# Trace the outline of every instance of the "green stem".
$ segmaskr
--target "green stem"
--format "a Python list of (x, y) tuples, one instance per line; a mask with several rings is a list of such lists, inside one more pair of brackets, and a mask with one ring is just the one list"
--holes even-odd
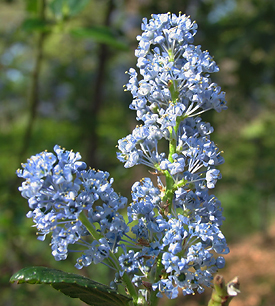
[(88, 218), (84, 213), (82, 213), (79, 215), (79, 219), (89, 232), (95, 240), (98, 240), (102, 238), (102, 236), (97, 232), (95, 228), (91, 223)]
[(211, 298), (208, 304), (208, 306), (228, 306), (233, 297), (237, 295), (240, 291), (239, 290), (239, 281), (237, 277), (235, 278), (226, 285), (225, 284), (223, 277), (220, 275), (216, 275), (213, 282), (214, 286), (214, 287)]
[[(89, 232), (92, 236), (94, 239), (98, 241), (99, 239), (103, 238), (102, 236), (91, 223), (88, 218), (84, 213), (82, 213), (79, 215), (79, 219)], [(134, 306), (135, 305), (137, 305), (138, 297), (136, 290), (127, 273), (124, 273), (122, 277), (123, 280), (129, 292), (129, 294), (133, 299)], [(112, 258), (113, 262), (114, 263), (117, 270), (119, 270), (120, 265), (118, 260), (115, 254), (111, 252), (110, 253), (110, 257)]]
[[(173, 154), (177, 152), (177, 135), (180, 123), (188, 116), (184, 115), (181, 116), (177, 118), (175, 127), (170, 127), (169, 131), (170, 133), (169, 149), (168, 160), (172, 163), (174, 162), (173, 155)], [(163, 196), (163, 201), (168, 205), (172, 203), (173, 195), (174, 195), (174, 191), (178, 188), (185, 185), (187, 183), (183, 180), (174, 185), (174, 181), (172, 177), (168, 171), (165, 171), (168, 173), (164, 173), (166, 177), (166, 190), (164, 198)]]
[[(175, 127), (170, 127), (170, 131), (169, 129), (170, 134), (169, 149), (168, 160), (172, 163), (174, 162), (173, 155), (176, 151), (177, 141), (176, 136), (178, 131), (179, 125), (182, 119), (180, 118), (181, 119), (177, 120)], [(163, 198), (164, 203), (167, 205), (171, 205), (172, 203), (174, 192), (174, 181), (172, 177), (168, 171), (167, 171), (164, 173), (166, 177), (166, 190), (165, 195)]]
[(129, 294), (132, 298), (133, 299), (133, 303), (134, 305), (138, 305), (138, 295), (136, 291), (135, 287), (132, 282), (130, 278), (127, 273), (124, 273), (122, 277), (123, 280), (129, 292)]
[(176, 154), (176, 138), (173, 138), (173, 136), (177, 134), (177, 130), (175, 126), (174, 130), (173, 127), (170, 127), (169, 132), (170, 132), (170, 136), (171, 140), (169, 142), (169, 151), (168, 160), (171, 162), (175, 161), (174, 160), (172, 156), (175, 152)]
[(173, 189), (176, 190), (179, 188), (184, 186), (185, 184), (186, 186), (187, 181), (183, 179), (182, 180), (173, 185)]
[[(160, 256), (157, 260), (155, 275), (155, 277), (154, 282), (156, 283), (160, 280), (160, 276), (163, 268), (163, 266), (161, 262), (161, 258)], [(150, 300), (150, 306), (157, 306), (159, 299), (156, 295), (157, 295), (158, 291), (158, 290), (151, 291)]]

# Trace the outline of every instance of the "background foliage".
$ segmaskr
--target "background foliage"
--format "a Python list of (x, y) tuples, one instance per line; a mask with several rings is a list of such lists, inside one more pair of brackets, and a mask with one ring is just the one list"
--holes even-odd
[[(268, 226), (274, 213), (275, 179), (275, 132), (275, 77), (275, 2), (271, 0), (66, 0), (1, 0), (0, 5), (0, 150), (0, 203), (1, 207), (0, 222), (0, 286), (2, 305), (73, 305), (81, 305), (79, 301), (72, 300), (47, 288), (27, 286), (12, 286), (7, 282), (13, 273), (26, 265), (43, 265), (76, 273), (73, 256), (65, 262), (55, 262), (51, 255), (49, 246), (36, 240), (31, 221), (24, 216), (28, 210), (27, 203), (16, 190), (21, 182), (15, 177), (15, 171), (26, 158), (45, 149), (51, 150), (55, 144), (80, 152), (89, 166), (109, 171), (115, 179), (115, 189), (125, 195), (129, 195), (130, 186), (134, 181), (147, 173), (144, 168), (125, 170), (116, 158), (116, 144), (118, 139), (128, 134), (135, 125), (134, 113), (128, 109), (132, 95), (123, 92), (123, 86), (127, 81), (126, 70), (135, 65), (134, 49), (137, 45), (135, 38), (140, 32), (141, 17), (149, 17), (151, 13), (184, 12), (199, 24), (199, 30), (194, 43), (202, 45), (203, 50), (208, 49), (220, 67), (220, 72), (216, 74), (214, 80), (226, 91), (229, 109), (219, 114), (212, 112), (204, 117), (215, 127), (214, 140), (223, 151), (226, 162), (221, 168), (223, 179), (217, 185), (215, 193), (223, 203), (226, 220), (223, 229), (228, 241), (235, 241), (255, 231), (260, 231), (263, 239), (268, 240)], [(92, 269), (83, 269), (80, 273), (107, 284), (110, 278), (109, 271), (99, 266)]]

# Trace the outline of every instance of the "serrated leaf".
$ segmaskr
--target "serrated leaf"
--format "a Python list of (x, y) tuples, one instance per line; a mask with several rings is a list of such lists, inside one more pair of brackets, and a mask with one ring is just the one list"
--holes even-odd
[(26, 267), (17, 272), (11, 277), (10, 282), (16, 282), (19, 284), (25, 283), (32, 284), (50, 284), (52, 287), (73, 298), (78, 298), (89, 305), (96, 306), (127, 306), (132, 299), (119, 293), (113, 289), (107, 286), (80, 275), (71, 273), (64, 272), (60, 270), (53, 269), (45, 267)]
[(123, 42), (118, 39), (114, 34), (110, 28), (101, 26), (93, 26), (95, 27), (83, 28), (78, 28), (71, 30), (71, 34), (76, 37), (83, 38), (91, 38), (95, 41), (99, 43), (103, 43), (110, 46), (114, 47), (114, 48), (126, 51), (128, 50), (128, 46)]

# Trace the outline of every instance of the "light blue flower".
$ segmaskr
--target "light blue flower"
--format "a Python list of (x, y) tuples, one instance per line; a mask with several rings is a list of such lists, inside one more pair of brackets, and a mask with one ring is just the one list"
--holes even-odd
[[(90, 169), (86, 171), (86, 164), (80, 160), (81, 154), (65, 150), (56, 145), (54, 148), (56, 155), (52, 153), (44, 152), (31, 157), (26, 164), (22, 165), (23, 169), (16, 172), (18, 176), (26, 179), (19, 188), (23, 197), (28, 198), (29, 206), (32, 210), (28, 212), (27, 217), (32, 218), (38, 230), (38, 239), (43, 241), (48, 234), (52, 235), (51, 245), (52, 253), (56, 260), (63, 260), (67, 258), (70, 245), (77, 244), (84, 246), (84, 255), (78, 261), (77, 267), (88, 265), (88, 263), (99, 262), (107, 258), (109, 253), (107, 249), (117, 252), (119, 244), (122, 238), (129, 230), (124, 219), (118, 212), (118, 210), (124, 208), (127, 203), (127, 199), (118, 195), (112, 188), (113, 179), (108, 180), (109, 176), (109, 172), (98, 171)], [(78, 218), (83, 211), (88, 211), (87, 215), (91, 224), (98, 224), (101, 235), (104, 237), (104, 248), (102, 243), (95, 250), (93, 245), (91, 254), (91, 248), (89, 243), (83, 241), (83, 237), (87, 236), (88, 232), (86, 228)], [(94, 203), (99, 199), (104, 203), (95, 207)]]
[[(134, 96), (129, 108), (136, 111), (136, 119), (142, 122), (128, 135), (118, 141), (117, 158), (128, 168), (138, 165), (148, 166), (156, 179), (144, 178), (134, 183), (131, 191), (132, 201), (127, 208), (128, 222), (119, 211), (126, 207), (127, 199), (116, 193), (112, 187), (113, 181), (108, 172), (87, 169), (86, 164), (81, 161), (81, 155), (55, 146), (54, 153), (42, 152), (30, 158), (16, 174), (25, 180), (19, 189), (23, 197), (28, 199), (30, 210), (26, 216), (33, 219), (39, 234), (38, 239), (44, 240), (48, 233), (52, 235), (51, 245), (52, 253), (56, 260), (64, 260), (73, 244), (81, 247), (81, 255), (77, 260), (76, 267), (80, 269), (93, 263), (103, 263), (111, 266), (117, 271), (114, 282), (118, 283), (126, 273), (143, 294), (146, 289), (140, 285), (147, 283), (159, 298), (165, 295), (171, 299), (176, 298), (181, 290), (184, 295), (203, 291), (205, 286), (210, 286), (213, 274), (226, 263), (221, 255), (229, 252), (225, 238), (220, 229), (223, 220), (221, 203), (209, 190), (214, 188), (221, 175), (217, 167), (224, 162), (221, 152), (211, 139), (213, 128), (209, 123), (201, 121), (200, 114), (212, 109), (219, 111), (226, 109), (225, 94), (218, 85), (212, 82), (210, 74), (219, 71), (218, 67), (208, 51), (202, 51), (200, 46), (193, 45), (194, 37), (197, 31), (197, 24), (184, 15), (167, 14), (155, 15), (149, 20), (143, 18), (142, 34), (137, 37), (139, 43), (136, 52), (138, 73), (133, 67), (129, 69), (129, 81), (125, 88)], [(84, 213), (96, 235), (80, 221)]]

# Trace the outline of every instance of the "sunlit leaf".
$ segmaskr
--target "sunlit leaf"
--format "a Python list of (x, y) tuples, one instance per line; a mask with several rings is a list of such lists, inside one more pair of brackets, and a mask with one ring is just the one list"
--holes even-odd
[(80, 275), (65, 272), (58, 270), (45, 267), (26, 267), (17, 272), (11, 277), (10, 282), (16, 282), (19, 284), (25, 283), (32, 284), (50, 284), (52, 287), (73, 298), (78, 298), (89, 305), (96, 306), (127, 306), (132, 299), (124, 295), (120, 294), (115, 290), (107, 286)]

